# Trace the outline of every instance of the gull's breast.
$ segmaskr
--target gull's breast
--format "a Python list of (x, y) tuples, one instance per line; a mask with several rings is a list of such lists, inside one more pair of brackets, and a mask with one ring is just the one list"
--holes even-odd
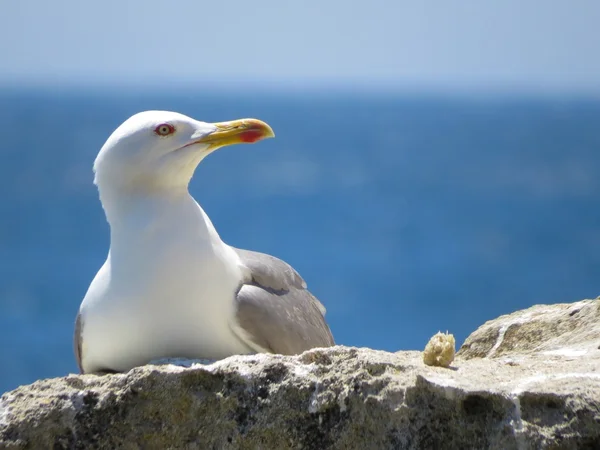
[(82, 304), (83, 326), (83, 363), (86, 371), (108, 369), (123, 371), (159, 358), (178, 357), (217, 359), (251, 351), (231, 331), (229, 324), (235, 313), (233, 301), (241, 279), (237, 255), (220, 240), (207, 242), (203, 235), (196, 239), (171, 236), (167, 240), (153, 239), (161, 244), (141, 246), (132, 241), (130, 251), (120, 252), (117, 259), (112, 249), (106, 263), (93, 282)]

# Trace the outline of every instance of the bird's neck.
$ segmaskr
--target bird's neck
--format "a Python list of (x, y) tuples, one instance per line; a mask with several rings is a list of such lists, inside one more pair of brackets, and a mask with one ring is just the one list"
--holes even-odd
[(199, 243), (205, 240), (207, 246), (221, 241), (219, 236), (209, 218), (201, 207), (189, 193), (187, 189), (172, 189), (168, 190), (119, 192), (119, 195), (101, 195), (102, 202), (111, 230), (111, 252), (118, 248), (130, 248), (137, 245), (144, 246), (148, 242), (159, 242), (153, 238), (163, 235), (169, 237), (168, 241), (192, 239)]

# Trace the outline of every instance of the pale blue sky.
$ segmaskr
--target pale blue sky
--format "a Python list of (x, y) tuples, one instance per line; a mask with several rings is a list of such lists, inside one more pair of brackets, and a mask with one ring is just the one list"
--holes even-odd
[(600, 93), (600, 0), (459, 0), (429, 1), (373, 0), (360, 2), (351, 0), (255, 1), (228, 0), (224, 2), (212, 1), (106, 0), (92, 2), (79, 0), (3, 0), (0, 14), (0, 82), (27, 81), (37, 83), (76, 82), (80, 84), (141, 84), (167, 80), (174, 83), (207, 80), (227, 83), (249, 81), (305, 84), (342, 82), (362, 86), (389, 85), (399, 88), (476, 89), (530, 89), (548, 91), (578, 91)]

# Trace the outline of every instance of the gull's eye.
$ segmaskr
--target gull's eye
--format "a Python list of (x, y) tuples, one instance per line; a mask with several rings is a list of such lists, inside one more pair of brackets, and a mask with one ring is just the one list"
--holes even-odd
[(154, 131), (156, 135), (163, 136), (167, 136), (174, 133), (175, 132), (175, 128), (174, 126), (170, 124), (165, 123), (157, 126)]

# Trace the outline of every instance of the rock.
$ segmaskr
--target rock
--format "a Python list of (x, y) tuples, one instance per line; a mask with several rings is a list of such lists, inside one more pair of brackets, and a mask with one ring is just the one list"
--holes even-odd
[(585, 300), (573, 303), (548, 305), (537, 305), (487, 322), (469, 336), (459, 350), (458, 355), (466, 359), (483, 357), (494, 358), (502, 356), (539, 354), (573, 357), (597, 354), (600, 346), (600, 298), (593, 300)]
[[(598, 300), (568, 305), (536, 307), (485, 324), (466, 341), (450, 369), (425, 366), (420, 352), (388, 352), (339, 346), (326, 349), (315, 349), (298, 356), (263, 355), (235, 356), (208, 365), (194, 364), (187, 368), (170, 364), (139, 367), (125, 374), (71, 376), (40, 381), (4, 394), (0, 399), (0, 449), (138, 449), (506, 449), (600, 449), (600, 349), (590, 343), (600, 335), (588, 332), (598, 326)], [(523, 328), (527, 318), (540, 324), (522, 332), (513, 328), (516, 322)], [(525, 337), (526, 345), (512, 338), (520, 333)], [(545, 327), (558, 319), (569, 322)]]

